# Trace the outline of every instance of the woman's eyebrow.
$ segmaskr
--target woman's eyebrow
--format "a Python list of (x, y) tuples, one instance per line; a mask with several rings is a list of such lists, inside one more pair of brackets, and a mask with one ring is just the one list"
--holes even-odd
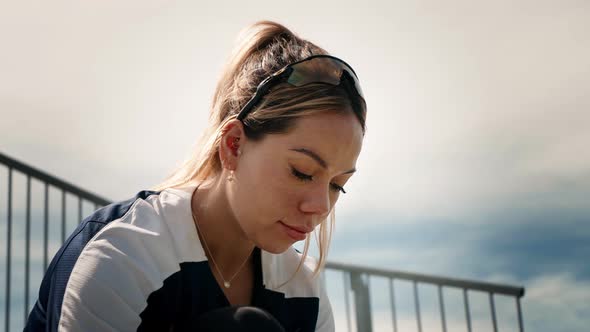
[[(327, 169), (328, 166), (326, 161), (313, 151), (305, 148), (294, 148), (289, 150), (297, 152), (304, 154), (308, 156), (315, 160), (322, 168)], [(356, 172), (356, 168), (353, 168), (341, 174), (347, 174)]]

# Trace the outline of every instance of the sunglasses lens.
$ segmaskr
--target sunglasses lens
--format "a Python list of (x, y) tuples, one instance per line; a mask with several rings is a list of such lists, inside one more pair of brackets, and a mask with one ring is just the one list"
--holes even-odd
[(338, 86), (343, 78), (343, 72), (347, 72), (346, 77), (354, 81), (354, 86), (360, 97), (364, 99), (360, 85), (353, 71), (345, 63), (329, 57), (318, 57), (298, 63), (292, 66), (293, 70), (287, 80), (288, 83), (295, 86), (302, 86), (311, 83), (325, 83)]
[[(264, 80), (260, 83), (255, 94), (246, 104), (238, 114), (237, 119), (240, 120), (244, 119), (266, 93), (270, 87), (279, 82), (285, 80), (290, 84), (297, 87), (312, 83), (326, 83), (335, 86), (345, 83), (347, 91), (352, 94), (352, 86), (361, 99), (363, 105), (365, 100), (357, 77), (351, 67), (343, 61), (335, 57), (318, 55), (287, 66)], [(289, 69), (290, 73), (285, 72)]]
[(342, 71), (342, 67), (333, 60), (328, 58), (313, 58), (313, 59), (293, 65), (293, 71), (288, 80), (289, 83), (295, 86), (302, 86), (311, 83), (316, 83), (320, 82), (335, 85), (339, 84)]

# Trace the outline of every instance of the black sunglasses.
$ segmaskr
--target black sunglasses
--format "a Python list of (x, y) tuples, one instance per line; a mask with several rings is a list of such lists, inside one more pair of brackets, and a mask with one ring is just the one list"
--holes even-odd
[(364, 101), (364, 97), (356, 74), (352, 68), (344, 61), (336, 57), (328, 55), (313, 55), (302, 60), (289, 64), (263, 80), (258, 86), (255, 94), (245, 105), (238, 114), (237, 119), (241, 121), (251, 112), (254, 107), (269, 90), (273, 86), (280, 83), (285, 82), (297, 87), (306, 85), (312, 83), (324, 83), (337, 86), (342, 83), (352, 99), (356, 95)]

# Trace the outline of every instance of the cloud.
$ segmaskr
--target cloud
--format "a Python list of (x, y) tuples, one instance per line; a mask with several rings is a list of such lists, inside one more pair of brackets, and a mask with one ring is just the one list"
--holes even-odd
[(590, 303), (590, 280), (577, 280), (571, 273), (564, 272), (559, 274), (543, 275), (528, 282), (527, 293), (523, 301), (525, 318), (527, 323), (526, 330), (533, 331), (555, 331), (572, 332), (583, 331), (588, 328), (588, 317), (590, 317), (590, 308), (587, 303)]
[[(556, 209), (506, 208), (480, 216), (480, 221), (471, 223), (449, 220), (445, 218), (419, 219), (410, 218), (406, 219), (384, 214), (365, 214), (338, 217), (332, 245), (333, 258), (345, 259), (352, 262), (383, 264), (392, 268), (402, 265), (410, 264), (415, 267), (420, 266), (431, 270), (440, 264), (448, 264), (447, 268), (434, 269), (438, 274), (447, 270), (474, 275), (481, 277), (497, 271), (519, 271), (518, 275), (525, 280), (532, 275), (564, 269), (578, 273), (587, 274), (585, 266), (577, 263), (590, 253), (590, 230), (588, 226), (590, 209), (577, 210), (566, 208)], [(486, 263), (482, 264), (479, 258), (483, 258)]]

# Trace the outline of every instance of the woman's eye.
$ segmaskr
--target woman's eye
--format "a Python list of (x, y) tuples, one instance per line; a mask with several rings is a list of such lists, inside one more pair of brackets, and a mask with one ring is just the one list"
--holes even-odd
[(334, 191), (339, 192), (346, 194), (346, 192), (343, 187), (333, 183), (330, 183), (331, 187)]
[[(313, 176), (303, 173), (299, 171), (292, 167), (291, 170), (292, 170), (292, 174), (298, 179), (305, 182), (313, 180)], [(334, 183), (331, 183), (330, 186), (331, 190), (335, 191), (336, 192), (340, 192), (345, 194), (346, 192), (343, 187), (338, 185)]]
[(308, 175), (299, 171), (294, 168), (292, 168), (292, 174), (297, 178), (303, 181), (309, 181), (313, 180), (313, 177), (310, 175)]

